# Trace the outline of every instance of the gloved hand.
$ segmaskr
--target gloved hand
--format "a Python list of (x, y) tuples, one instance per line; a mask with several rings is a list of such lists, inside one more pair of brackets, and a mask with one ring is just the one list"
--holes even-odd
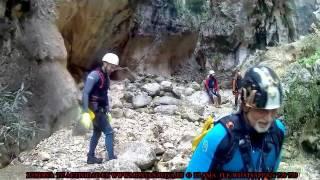
[(209, 91), (209, 94), (212, 98), (213, 96), (214, 95), (212, 91)]
[(87, 129), (89, 129), (91, 125), (92, 121), (89, 113), (88, 112), (84, 112), (83, 114), (82, 112), (82, 117), (80, 121), (81, 124)]
[(106, 112), (106, 116), (109, 122), (113, 121), (112, 120), (112, 116), (110, 112)]
[(106, 113), (110, 112), (109, 106), (105, 106), (105, 109)]

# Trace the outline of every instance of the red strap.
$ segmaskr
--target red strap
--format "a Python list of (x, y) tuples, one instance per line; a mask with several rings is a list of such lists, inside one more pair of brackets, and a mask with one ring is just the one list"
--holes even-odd
[(96, 70), (98, 73), (101, 80), (101, 86), (100, 84), (99, 88), (103, 88), (104, 82), (105, 84), (105, 79), (103, 74), (100, 70)]
[(206, 79), (205, 84), (208, 89), (209, 87), (209, 79)]

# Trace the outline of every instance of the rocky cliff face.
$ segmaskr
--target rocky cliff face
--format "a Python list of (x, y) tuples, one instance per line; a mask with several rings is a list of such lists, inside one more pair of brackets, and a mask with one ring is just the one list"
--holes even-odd
[(178, 66), (178, 65), (183, 64), (186, 59), (190, 58), (194, 50), (197, 40), (197, 32), (178, 17), (178, 13), (173, 1), (165, 1), (153, 0), (151, 1), (145, 1), (138, 4), (135, 8), (135, 13), (133, 19), (133, 29), (131, 30), (129, 39), (124, 49), (122, 56), (123, 60), (123, 64), (128, 66), (141, 72), (144, 72), (156, 74), (164, 74), (171, 75)]
[(308, 33), (312, 23), (316, 22), (316, 17), (313, 12), (318, 6), (316, 1), (281, 0), (281, 1), (264, 0), (246, 1), (238, 0), (236, 1), (232, 0), (222, 1), (210, 0), (211, 15), (208, 21), (201, 26), (200, 37), (200, 41), (196, 53), (200, 65), (205, 69), (205, 63), (207, 58), (208, 62), (208, 67), (223, 71), (232, 69), (243, 62), (248, 56), (252, 50), (259, 49), (263, 49), (269, 46), (291, 42), (298, 39), (300, 35), (304, 35)]
[[(190, 27), (186, 26), (184, 22), (180, 21), (177, 15), (177, 11), (173, 1), (161, 1), (157, 0), (147, 1), (114, 1), (92, 0), (68, 1), (57, 1), (58, 17), (57, 24), (64, 38), (68, 54), (68, 67), (74, 75), (81, 77), (81, 70), (90, 68), (90, 66), (100, 60), (104, 53), (109, 52), (115, 52), (121, 56), (120, 64), (134, 70), (141, 72), (170, 74), (172, 70), (176, 66), (191, 55), (195, 46), (197, 39), (197, 33), (193, 32)], [(173, 50), (178, 47), (180, 50)]]
[(120, 54), (128, 39), (130, 27), (130, 22), (132, 14), (132, 9), (130, 8), (127, 0), (116, 1), (116, 0), (109, 1), (99, 0), (74, 0), (70, 1), (56, 0), (57, 8), (57, 12), (58, 16), (57, 21), (57, 25), (64, 39), (64, 40), (68, 54), (68, 69), (75, 75), (79, 75), (78, 80), (81, 76), (81, 71), (89, 67), (97, 61), (100, 61), (102, 56), (107, 52), (110, 51)]
[[(63, 39), (54, 22), (55, 18), (54, 3), (48, 0), (40, 1), (32, 1), (23, 0), (19, 1), (7, 1), (2, 2), (2, 8), (7, 10), (0, 14), (1, 27), (5, 27), (1, 33), (1, 53), (0, 88), (6, 87), (10, 90), (16, 90), (23, 82), (26, 88), (33, 93), (22, 113), (25, 121), (30, 122), (36, 121), (38, 127), (42, 129), (39, 133), (39, 139), (50, 135), (63, 122), (68, 123), (67, 119), (77, 119), (73, 110), (77, 109), (77, 88), (72, 77), (66, 68), (67, 60), (67, 52), (64, 45)], [(6, 164), (12, 158), (16, 156), (18, 152), (28, 147), (26, 144), (18, 143), (14, 140), (8, 140), (1, 144), (1, 148), (0, 167)], [(28, 140), (27, 145), (33, 145)]]
[[(294, 0), (283, 0), (279, 1), (265, 0), (257, 0), (249, 2), (242, 0), (232, 0), (222, 1), (210, 0), (203, 2), (195, 1), (191, 3), (183, 0), (139, 0), (109, 1), (95, 0), (65, 1), (57, 0), (58, 17), (57, 24), (64, 38), (68, 55), (68, 68), (76, 79), (81, 79), (82, 71), (99, 61), (106, 51), (118, 53), (121, 58), (121, 65), (136, 71), (154, 74), (172, 74), (190, 59), (194, 61), (193, 52), (195, 52), (195, 59), (202, 69), (211, 68), (221, 71), (229, 71), (246, 60), (249, 54), (256, 49), (261, 49), (279, 44), (291, 42), (308, 32), (312, 23), (316, 22), (318, 4), (315, 0), (302, 1)], [(198, 21), (194, 27), (190, 25), (189, 18)]]

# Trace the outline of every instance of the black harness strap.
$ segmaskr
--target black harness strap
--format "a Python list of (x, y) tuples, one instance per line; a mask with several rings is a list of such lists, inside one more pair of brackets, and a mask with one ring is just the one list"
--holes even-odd
[(239, 149), (243, 163), (244, 166), (242, 170), (244, 172), (252, 172), (254, 171), (254, 167), (251, 156), (252, 148), (250, 138), (247, 134), (245, 137), (239, 140)]

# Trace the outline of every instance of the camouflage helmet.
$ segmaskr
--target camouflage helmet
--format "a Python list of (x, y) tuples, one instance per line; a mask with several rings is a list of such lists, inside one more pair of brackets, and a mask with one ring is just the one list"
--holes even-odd
[(243, 102), (246, 106), (255, 108), (264, 109), (275, 109), (279, 108), (282, 104), (283, 98), (283, 94), (281, 85), (280, 81), (278, 77), (274, 71), (268, 67), (264, 66), (257, 66), (251, 68), (247, 70), (242, 81), (242, 91), (241, 98)]

